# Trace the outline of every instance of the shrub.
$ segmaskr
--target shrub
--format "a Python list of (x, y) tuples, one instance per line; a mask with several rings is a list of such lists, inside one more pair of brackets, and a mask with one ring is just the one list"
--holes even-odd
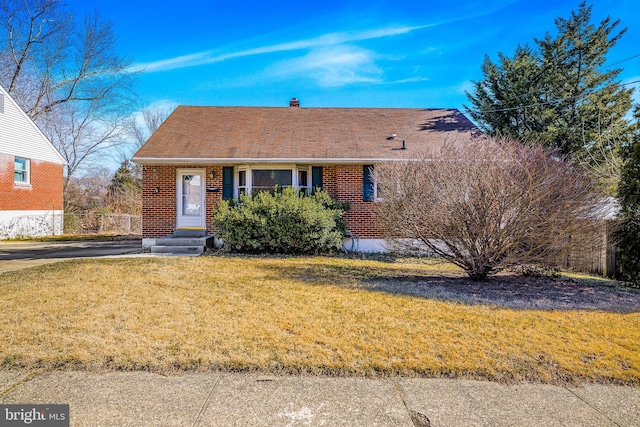
[(417, 244), (463, 268), (472, 279), (481, 280), (500, 270), (517, 265), (534, 265), (542, 267), (554, 267), (568, 249), (571, 236), (590, 232), (589, 228), (596, 222), (585, 220), (592, 217), (596, 202), (591, 183), (568, 160), (560, 158), (539, 146), (527, 146), (508, 140), (490, 140), (485, 138), (466, 142), (449, 142), (434, 146), (411, 160), (386, 163), (376, 169), (379, 193), (384, 201), (377, 205), (382, 228), (389, 234), (389, 241), (402, 249), (403, 244)]
[(342, 217), (347, 207), (332, 200), (327, 193), (318, 190), (309, 196), (301, 195), (294, 188), (288, 187), (271, 192), (260, 192), (252, 196), (244, 195), (238, 200), (222, 200), (214, 210), (213, 222), (218, 231), (217, 236), (224, 240), (224, 249), (229, 252), (258, 253), (306, 254), (332, 253), (340, 250), (346, 226)]
[(615, 237), (618, 250), (617, 255), (618, 259), (617, 266), (621, 271), (620, 278), (632, 285), (640, 288), (640, 212), (636, 211), (626, 210), (622, 212), (622, 221), (616, 231)]

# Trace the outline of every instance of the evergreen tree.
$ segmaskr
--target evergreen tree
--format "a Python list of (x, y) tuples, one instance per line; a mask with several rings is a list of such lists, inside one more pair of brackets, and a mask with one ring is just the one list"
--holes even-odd
[[(621, 224), (616, 234), (618, 249), (619, 264), (622, 269), (622, 275), (624, 280), (640, 285), (640, 125), (638, 125), (631, 146), (625, 148), (625, 162), (622, 172), (621, 180), (618, 190), (618, 197), (621, 207)], [(640, 123), (640, 105), (636, 105), (635, 116)]]
[(570, 19), (556, 18), (557, 36), (548, 34), (542, 39), (535, 39), (536, 49), (518, 46), (512, 58), (500, 53), (498, 63), (494, 63), (487, 56), (482, 67), (483, 79), (474, 83), (473, 94), (467, 93), (472, 107), (465, 107), (469, 115), (489, 134), (507, 136), (527, 141), (538, 142), (558, 149), (565, 154), (591, 155), (597, 162), (596, 148), (605, 147), (613, 150), (623, 141), (628, 140), (630, 127), (624, 116), (630, 111), (632, 88), (626, 89), (617, 80), (622, 69), (604, 70), (604, 64), (608, 52), (624, 34), (625, 30), (617, 31), (619, 20), (613, 21), (608, 17), (597, 26), (591, 23), (591, 7), (582, 2), (577, 12), (572, 11)]
[(114, 213), (131, 214), (140, 215), (142, 208), (142, 189), (141, 166), (134, 164), (126, 159), (115, 173), (109, 185), (108, 191), (105, 200), (105, 208), (109, 211)]
[(114, 175), (109, 186), (108, 192), (113, 195), (124, 194), (132, 192), (136, 193), (141, 191), (141, 186), (142, 182), (141, 177), (141, 166), (134, 164), (128, 160), (124, 160)]

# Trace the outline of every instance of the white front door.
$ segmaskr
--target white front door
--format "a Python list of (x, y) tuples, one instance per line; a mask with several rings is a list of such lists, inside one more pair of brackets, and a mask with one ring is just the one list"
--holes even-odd
[(205, 169), (177, 169), (177, 189), (176, 193), (177, 199), (177, 229), (205, 229)]

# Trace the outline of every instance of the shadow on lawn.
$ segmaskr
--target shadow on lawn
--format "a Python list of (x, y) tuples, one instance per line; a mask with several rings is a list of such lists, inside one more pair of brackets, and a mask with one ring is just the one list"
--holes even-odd
[(288, 278), (312, 284), (330, 284), (355, 289), (359, 289), (469, 304), (489, 304), (515, 309), (564, 310), (595, 310), (624, 313), (640, 312), (640, 290), (580, 279), (543, 277), (537, 278), (505, 273), (493, 276), (484, 282), (471, 281), (459, 273), (452, 273), (448, 276), (435, 274), (425, 268), (425, 275), (416, 275), (416, 270), (408, 271), (384, 267), (374, 267), (360, 268), (313, 262), (307, 265), (288, 265), (284, 267), (268, 266), (278, 278)]

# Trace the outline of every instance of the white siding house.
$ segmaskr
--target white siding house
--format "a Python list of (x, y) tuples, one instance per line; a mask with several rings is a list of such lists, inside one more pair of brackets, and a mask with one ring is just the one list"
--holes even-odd
[(65, 160), (48, 139), (1, 85), (0, 88), (0, 238), (62, 234), (63, 194), (63, 172)]

